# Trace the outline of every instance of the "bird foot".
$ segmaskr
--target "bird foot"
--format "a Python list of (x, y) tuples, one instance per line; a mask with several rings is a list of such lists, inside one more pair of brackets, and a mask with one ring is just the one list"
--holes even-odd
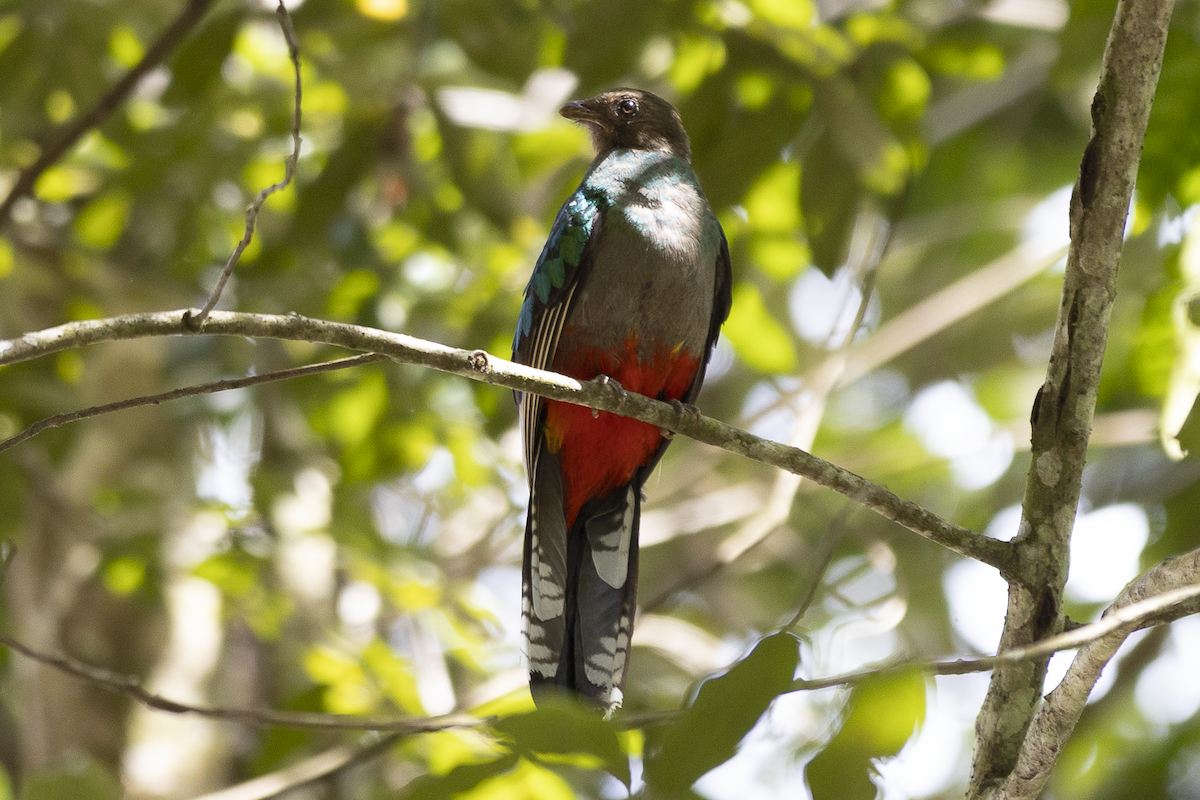
[[(601, 386), (606, 388), (615, 398), (616, 406), (619, 408), (624, 402), (628, 392), (614, 379), (606, 375), (602, 374), (596, 377), (596, 382)], [(596, 409), (592, 409), (592, 414), (593, 418), (598, 418), (600, 412)]]
[[(695, 419), (699, 418), (701, 414), (698, 408), (694, 405), (688, 404), (676, 399), (672, 399), (667, 402), (675, 409), (677, 416), (677, 426), (682, 422), (685, 416), (689, 416)], [(675, 432), (665, 428), (660, 428), (660, 432), (663, 438), (670, 440), (674, 438)]]

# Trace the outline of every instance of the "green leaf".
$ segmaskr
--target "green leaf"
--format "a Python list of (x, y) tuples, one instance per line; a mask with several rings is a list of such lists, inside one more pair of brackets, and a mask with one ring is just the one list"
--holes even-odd
[(237, 598), (244, 597), (250, 590), (258, 585), (260, 577), (261, 560), (239, 548), (233, 548), (210, 557), (195, 567), (192, 572), (194, 576), (210, 582), (228, 596)]
[(780, 162), (769, 168), (758, 177), (747, 194), (744, 203), (750, 227), (756, 231), (767, 233), (792, 233), (798, 230), (801, 223), (801, 215), (798, 202), (801, 177), (800, 165), (788, 162)]
[(137, 591), (145, 582), (147, 567), (145, 560), (139, 557), (131, 556), (125, 556), (114, 559), (106, 564), (103, 573), (103, 582), (106, 588), (114, 595), (120, 597), (126, 597)]
[(770, 314), (757, 288), (751, 284), (743, 283), (734, 288), (730, 317), (722, 332), (728, 339), (741, 359), (749, 365), (764, 372), (787, 373), (796, 367), (798, 358), (788, 331)]
[(518, 750), (524, 752), (561, 755), (582, 754), (593, 757), (607, 771), (628, 787), (630, 783), (629, 760), (622, 750), (614, 728), (598, 716), (596, 710), (576, 703), (552, 702), (532, 712), (502, 718), (492, 726), (497, 732), (512, 739)]
[(221, 69), (246, 16), (244, 10), (236, 9), (229, 12), (212, 15), (199, 33), (181, 47), (171, 64), (172, 81), (163, 98), (164, 102), (169, 105), (188, 103), (210, 88), (220, 77)]
[(76, 217), (74, 225), (75, 233), (80, 242), (99, 250), (107, 250), (117, 242), (124, 230), (132, 203), (132, 198), (128, 193), (121, 191), (113, 191), (105, 194), (92, 201)]
[(903, 672), (875, 678), (858, 685), (853, 691), (847, 704), (847, 715), (841, 729), (823, 750), (806, 766), (805, 775), (814, 800), (873, 800), (877, 791), (870, 777), (872, 760), (895, 755), (911, 737), (924, 719), (926, 677), (918, 669)]
[(15, 257), (10, 242), (6, 239), (0, 239), (0, 278), (3, 278), (12, 273), (15, 263)]
[(350, 447), (363, 443), (381, 418), (388, 407), (388, 391), (384, 375), (379, 372), (366, 372), (357, 385), (340, 393), (331, 401), (329, 422), (330, 430), (336, 440), (345, 446)]
[(106, 768), (92, 758), (79, 754), (57, 769), (48, 769), (36, 772), (28, 778), (20, 796), (25, 800), (106, 800), (119, 797), (120, 793), (117, 781)]
[(38, 199), (48, 202), (60, 202), (95, 191), (100, 186), (101, 178), (95, 171), (81, 167), (65, 165), (57, 165), (46, 169), (38, 179), (35, 185), (34, 191)]
[(1193, 457), (1200, 454), (1200, 395), (1194, 402), (1180, 429), (1175, 436), (1178, 441), (1183, 452)]
[(782, 632), (762, 639), (747, 657), (735, 665), (724, 675), (707, 681), (701, 686), (693, 704), (662, 733), (657, 747), (650, 746), (645, 765), (645, 779), (655, 792), (669, 796), (686, 790), (705, 773), (725, 762), (735, 754), (738, 744), (755, 725), (776, 697), (790, 688), (799, 657), (798, 642), (790, 633)]
[(803, 220), (814, 264), (827, 276), (831, 276), (838, 267), (845, 262), (856, 214), (860, 189), (851, 166), (843, 156), (835, 149), (828, 136), (822, 136), (805, 160), (802, 174), (800, 195)]
[(814, 86), (816, 104), (828, 128), (825, 137), (855, 169), (858, 181), (867, 188), (882, 195), (894, 195), (902, 189), (909, 177), (908, 156), (903, 146), (883, 123), (878, 114), (859, 88), (850, 79), (835, 77), (819, 83)]
[(366, 302), (378, 294), (380, 282), (378, 274), (368, 270), (353, 270), (346, 273), (330, 293), (327, 302), (328, 313), (333, 319), (352, 321)]
[(774, 25), (806, 32), (812, 25), (816, 12), (812, 3), (805, 0), (752, 0), (750, 7), (756, 16)]
[(482, 782), (510, 771), (517, 765), (519, 757), (514, 753), (508, 753), (491, 761), (459, 765), (443, 775), (426, 775), (410, 783), (401, 797), (417, 800), (424, 798), (431, 800), (444, 800), (456, 794), (473, 789)]

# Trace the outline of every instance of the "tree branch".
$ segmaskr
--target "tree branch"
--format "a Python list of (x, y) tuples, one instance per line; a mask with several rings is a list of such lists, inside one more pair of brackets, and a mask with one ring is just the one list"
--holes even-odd
[[(790, 691), (807, 691), (854, 685), (878, 676), (916, 670), (935, 675), (957, 675), (990, 670), (1003, 663), (1018, 663), (1083, 646), (1064, 682), (1052, 694), (1040, 717), (1048, 720), (1032, 732), (1060, 733), (1057, 748), (1071, 731), (1102, 668), (1129, 634), (1141, 628), (1165, 624), (1200, 611), (1200, 547), (1188, 553), (1165, 561), (1128, 586), (1100, 620), (1022, 648), (1003, 651), (992, 657), (937, 662), (910, 661), (819, 679), (794, 680)], [(139, 679), (65, 657), (40, 652), (0, 632), (0, 643), (31, 659), (86, 682), (126, 696), (149, 708), (169, 713), (188, 714), (263, 727), (391, 732), (398, 736), (488, 724), (488, 719), (462, 714), (423, 718), (372, 717), (238, 708), (202, 707), (177, 702), (148, 691)], [(323, 770), (312, 764), (289, 775), (300, 784), (277, 778), (270, 785), (287, 789), (322, 777), (345, 766), (355, 753), (347, 753), (344, 758), (324, 754), (322, 762), (330, 768)], [(624, 730), (664, 721), (680, 712), (675, 710), (620, 716), (615, 722)], [(207, 796), (207, 800), (269, 797), (279, 793), (278, 789), (273, 792)], [(1073, 713), (1075, 718), (1065, 730), (1059, 721), (1063, 715)], [(1047, 775), (1057, 755), (1056, 749), (1045, 770)], [(987, 800), (1011, 800), (1009, 795), (998, 795)], [(1041, 786), (1031, 794), (1011, 796), (1033, 798)]]
[(838, 386), (849, 385), (873, 370), (908, 351), (959, 321), (1015, 290), (1032, 279), (1045, 272), (1066, 254), (1066, 248), (1043, 254), (1033, 252), (1025, 246), (1020, 246), (906, 309), (884, 323), (863, 341), (850, 348), (843, 373), (839, 377)]
[[(1200, 547), (1184, 555), (1167, 560), (1130, 584), (1099, 620), (1024, 647), (1002, 651), (993, 656), (949, 661), (910, 660), (823, 678), (797, 679), (792, 683), (790, 691), (811, 691), (857, 685), (871, 679), (903, 672), (916, 671), (932, 675), (961, 675), (992, 670), (1001, 665), (1027, 662), (1066, 650), (1082, 648), (1076, 658), (1076, 664), (1083, 660), (1094, 669), (1093, 684), (1104, 664), (1093, 661), (1089, 648), (1108, 653), (1106, 661), (1129, 634), (1140, 629), (1166, 624), (1189, 615), (1200, 613)], [(679, 714), (678, 709), (617, 716), (614, 722), (623, 729), (633, 729), (670, 720)], [(1015, 800), (1017, 795), (988, 796), (986, 800)], [(1087, 698), (1086, 691), (1078, 699), (1080, 713)]]
[[(1007, 573), (1012, 561), (1010, 545), (954, 524), (868, 480), (799, 449), (761, 438), (714, 419), (682, 413), (669, 404), (625, 391), (612, 382), (580, 381), (504, 360), (480, 350), (470, 351), (376, 329), (291, 315), (285, 316), (213, 311), (201, 333), (317, 342), (385, 355), (394, 361), (425, 366), (487, 383), (638, 419), (752, 460), (792, 472), (846, 496), (901, 525), (957, 553), (979, 560)], [(192, 334), (182, 310), (127, 315), (105, 319), (74, 322), (0, 342), (0, 367), (96, 342)]]
[(0, 452), (15, 446), (46, 430), (74, 422), (110, 413), (148, 405), (154, 405), (186, 397), (214, 393), (359, 366), (364, 364), (386, 360), (385, 356), (374, 354), (365, 354), (312, 365), (270, 372), (238, 379), (229, 379), (187, 387), (153, 395), (137, 397), (60, 414), (40, 420), (11, 437), (0, 441)]
[[(1085, 150), (1071, 205), (1071, 241), (1053, 348), (1045, 382), (1039, 390), (1032, 409), (1032, 460), (1027, 479), (1020, 532), (1013, 542), (1018, 562), (1009, 579), (1009, 603), (999, 649), (1021, 648), (1062, 629), (1062, 596), (1069, 560), (1069, 545), (1078, 501), (1108, 331), (1125, 225), (1149, 114), (1161, 65), (1174, 0), (1120, 0), (1103, 58), (1098, 88), (1092, 106), (1093, 132)], [(968, 798), (976, 798), (1010, 777), (1041, 694), (1047, 658), (996, 668), (976, 728), (976, 743)]]
[(344, 746), (335, 747), (262, 776), (192, 799), (197, 800), (269, 800), (315, 782), (326, 780), (356, 765), (377, 757), (406, 736), (397, 731), (356, 747)]
[[(1126, 587), (1097, 625), (1111, 620), (1111, 632), (1092, 640), (1079, 650), (1062, 681), (1047, 697), (1030, 726), (1020, 751), (1015, 768), (998, 789), (983, 796), (989, 800), (1032, 800), (1040, 795), (1066, 742), (1080, 719), (1090, 694), (1101, 672), (1131, 633), (1147, 625), (1162, 624), (1200, 611), (1200, 547), (1185, 554), (1166, 560)], [(1150, 608), (1154, 603), (1162, 607), (1136, 620), (1133, 610), (1142, 607)], [(1073, 631), (1071, 635), (1093, 627), (1089, 625)], [(1177, 598), (1174, 603), (1164, 602), (1171, 597)]]
[(173, 714), (190, 714), (207, 718), (236, 722), (258, 727), (278, 727), (326, 730), (384, 731), (411, 734), (455, 728), (476, 727), (487, 723), (487, 719), (462, 714), (423, 718), (363, 717), (303, 712), (284, 712), (265, 709), (209, 707), (196, 706), (177, 702), (151, 692), (137, 678), (84, 663), (71, 658), (43, 653), (33, 649), (5, 634), (0, 633), (0, 643), (31, 659), (91, 684), (129, 697), (147, 708)]
[[(958, 675), (988, 671), (1005, 664), (1015, 664), (1041, 659), (1062, 651), (1074, 649), (1119, 637), (1108, 656), (1112, 655), (1123, 640), (1134, 631), (1163, 624), (1200, 612), (1200, 549), (1182, 558), (1192, 558), (1191, 576), (1179, 577), (1169, 588), (1153, 577), (1159, 570), (1174, 575), (1176, 569), (1167, 566), (1173, 559), (1163, 563), (1131, 585), (1099, 620), (1026, 646), (1002, 651), (993, 656), (949, 661), (908, 661), (821, 679), (798, 679), (793, 684), (793, 690), (813, 690), (857, 684), (874, 677), (912, 670), (917, 670), (934, 675)], [(1148, 581), (1158, 587), (1154, 592), (1142, 591), (1136, 603), (1128, 594), (1133, 587)], [(1100, 663), (1092, 682), (1099, 677)], [(1086, 692), (1082, 699), (1086, 705)]]
[(252, 241), (258, 216), (267, 199), (273, 194), (286, 188), (293, 179), (301, 148), (301, 107), (302, 87), (298, 45), (290, 16), (282, 0), (279, 1), (276, 11), (294, 71), (294, 95), (291, 134), (293, 142), (293, 151), (285, 160), (285, 174), (282, 180), (259, 191), (255, 199), (246, 209), (244, 234), (227, 261), (202, 309), (192, 317), (191, 311), (185, 313), (185, 322), (193, 332), (200, 330), (209, 314), (215, 307), (233, 271), (245, 250)]
[(15, 203), (32, 192), (39, 177), (65, 154), (88, 131), (98, 126), (121, 106), (143, 77), (165, 60), (179, 43), (200, 22), (213, 0), (190, 0), (182, 11), (145, 53), (142, 59), (133, 67), (93, 106), (69, 126), (53, 144), (45, 147), (36, 161), (21, 172), (11, 190), (0, 205), (0, 230), (8, 223)]

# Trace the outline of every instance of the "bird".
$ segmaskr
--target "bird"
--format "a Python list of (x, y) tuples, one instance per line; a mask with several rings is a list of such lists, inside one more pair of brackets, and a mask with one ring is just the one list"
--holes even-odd
[[(721, 328), (730, 311), (732, 274), (727, 239), (690, 163), (691, 145), (679, 114), (669, 102), (645, 90), (619, 88), (564, 105), (559, 114), (587, 128), (596, 153), (581, 182), (560, 209), (525, 290), (513, 344), (513, 361), (582, 380), (597, 379), (692, 411)], [(639, 526), (644, 484), (665, 452), (672, 435), (657, 426), (580, 406), (516, 392), (530, 495), (523, 550), (522, 617), (530, 688), (535, 701), (566, 690), (612, 712), (623, 703), (636, 604)]]

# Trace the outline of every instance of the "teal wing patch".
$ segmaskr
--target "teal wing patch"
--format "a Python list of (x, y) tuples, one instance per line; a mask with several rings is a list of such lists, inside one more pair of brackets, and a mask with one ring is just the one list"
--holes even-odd
[(551, 297), (576, 278), (577, 269), (583, 262), (588, 243), (593, 235), (600, 213), (599, 198), (581, 188), (574, 193), (560, 211), (526, 288), (524, 301), (518, 321), (514, 352), (518, 349), (521, 339), (532, 331), (535, 310), (551, 304)]

